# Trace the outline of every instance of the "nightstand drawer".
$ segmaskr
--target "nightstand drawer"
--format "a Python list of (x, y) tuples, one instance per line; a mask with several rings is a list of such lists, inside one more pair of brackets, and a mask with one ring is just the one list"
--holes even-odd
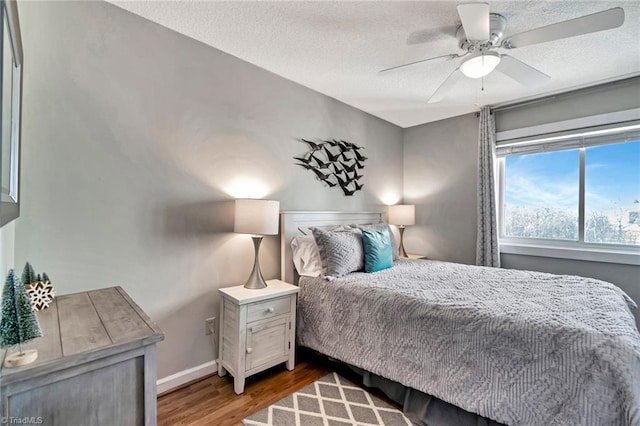
[(290, 296), (252, 304), (248, 306), (247, 323), (270, 318), (290, 312), (291, 307)]

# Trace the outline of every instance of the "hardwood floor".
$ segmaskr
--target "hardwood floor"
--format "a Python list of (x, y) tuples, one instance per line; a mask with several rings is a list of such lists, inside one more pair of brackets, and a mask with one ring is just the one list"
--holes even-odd
[(240, 421), (250, 415), (315, 381), (334, 370), (334, 366), (321, 358), (308, 353), (299, 355), (294, 371), (287, 371), (284, 364), (247, 378), (245, 392), (237, 396), (233, 390), (233, 379), (229, 375), (222, 377), (214, 375), (162, 396), (158, 398), (158, 426), (181, 425), (201, 425), (232, 426), (241, 425)]

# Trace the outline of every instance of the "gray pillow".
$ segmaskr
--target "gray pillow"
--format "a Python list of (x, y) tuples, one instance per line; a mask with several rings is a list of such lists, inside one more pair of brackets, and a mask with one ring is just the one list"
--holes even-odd
[(393, 259), (394, 261), (399, 259), (399, 247), (393, 232), (390, 228), (388, 224), (381, 222), (381, 223), (361, 225), (351, 225), (360, 229), (368, 229), (376, 231), (388, 230), (391, 241), (392, 253)]
[(340, 277), (352, 272), (359, 271), (364, 268), (364, 254), (362, 240), (362, 235), (359, 230), (330, 232), (317, 228), (311, 228), (315, 240), (319, 250), (322, 265), (323, 275), (327, 279), (332, 280)]

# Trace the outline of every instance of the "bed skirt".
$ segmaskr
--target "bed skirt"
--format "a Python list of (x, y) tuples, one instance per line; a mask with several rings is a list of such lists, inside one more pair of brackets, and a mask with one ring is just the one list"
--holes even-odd
[(344, 363), (361, 378), (364, 386), (382, 391), (387, 397), (401, 406), (405, 415), (415, 424), (419, 426), (504, 426), (503, 424), (467, 411), (425, 393), (405, 386), (399, 383), (374, 374)]

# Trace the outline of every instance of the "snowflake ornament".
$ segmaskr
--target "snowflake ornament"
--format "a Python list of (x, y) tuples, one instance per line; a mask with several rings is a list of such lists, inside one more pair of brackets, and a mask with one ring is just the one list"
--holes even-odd
[(24, 285), (29, 296), (33, 307), (35, 311), (40, 311), (49, 307), (53, 300), (55, 296), (54, 288), (49, 281), (39, 281)]

